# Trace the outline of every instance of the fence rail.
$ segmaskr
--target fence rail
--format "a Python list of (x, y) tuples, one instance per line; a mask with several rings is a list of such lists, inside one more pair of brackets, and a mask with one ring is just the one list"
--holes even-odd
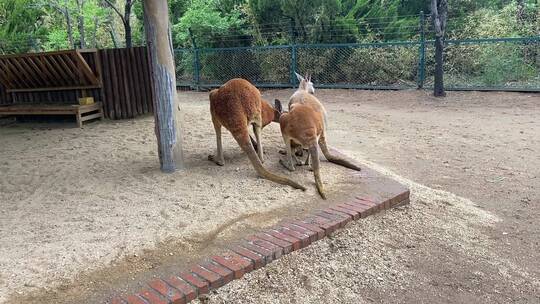
[[(234, 77), (241, 77), (249, 80), (259, 87), (293, 87), (297, 84), (293, 71), (310, 72), (319, 88), (395, 89), (428, 88), (432, 87), (434, 74), (434, 40), (425, 40), (421, 34), (418, 41), (336, 44), (305, 44), (253, 47), (182, 49), (175, 50), (178, 86), (201, 87), (215, 87)], [(450, 40), (445, 41), (445, 85), (447, 90), (497, 90), (520, 91), (540, 91), (540, 36), (534, 37)]]

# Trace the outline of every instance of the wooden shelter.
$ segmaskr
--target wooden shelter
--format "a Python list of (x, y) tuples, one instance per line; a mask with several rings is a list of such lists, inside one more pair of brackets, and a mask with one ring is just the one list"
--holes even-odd
[[(76, 98), (70, 103), (61, 103), (57, 104), (38, 102), (40, 103), (31, 103), (26, 99), (19, 103), (17, 93), (26, 93), (60, 91), (78, 91), (83, 98), (88, 96), (88, 90), (102, 88), (101, 67), (97, 50), (68, 50), (58, 52), (36, 53), (0, 56), (0, 82), (4, 88), (6, 93), (12, 95), (13, 104), (6, 107), (0, 107), (0, 114), (7, 115), (75, 115), (78, 126), (82, 127), (84, 121), (97, 118), (103, 118), (103, 109), (100, 101), (92, 105), (79, 105)], [(84, 57), (83, 52), (93, 57), (96, 69), (92, 70)]]
[[(6, 55), (0, 56), (0, 115), (75, 115), (80, 126), (84, 120), (106, 117), (113, 119), (131, 118), (153, 111), (152, 96), (152, 81), (150, 75), (150, 67), (146, 47), (98, 50), (94, 49), (57, 51), (53, 52)], [(93, 97), (97, 104), (90, 106), (79, 106), (78, 99), (82, 97)]]

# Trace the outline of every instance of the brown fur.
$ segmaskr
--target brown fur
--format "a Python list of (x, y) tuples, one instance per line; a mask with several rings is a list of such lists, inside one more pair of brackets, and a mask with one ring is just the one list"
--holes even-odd
[(322, 182), (320, 175), (319, 157), (318, 152), (317, 145), (320, 139), (324, 137), (323, 120), (323, 116), (321, 112), (316, 111), (308, 105), (302, 104), (297, 104), (292, 106), (291, 110), (287, 113), (282, 114), (280, 120), (280, 125), (283, 137), (287, 150), (287, 163), (282, 160), (279, 162), (290, 170), (294, 170), (293, 158), (295, 158), (293, 151), (293, 146), (297, 146), (302, 149), (308, 149), (308, 155), (312, 160), (312, 167), (314, 174), (317, 189), (322, 198), (326, 199)]
[(297, 105), (305, 105), (310, 107), (317, 112), (322, 114), (323, 120), (323, 132), (319, 141), (319, 145), (326, 159), (331, 162), (354, 170), (360, 171), (362, 169), (360, 167), (346, 159), (343, 158), (330, 152), (327, 145), (325, 135), (326, 137), (327, 114), (326, 110), (321, 102), (315, 96), (304, 89), (302, 89), (302, 82), (307, 81), (302, 79), (300, 88), (292, 95), (289, 101), (289, 107), (290, 109)]
[[(270, 123), (270, 111), (273, 117), (274, 112), (269, 110), (272, 107), (262, 100), (259, 90), (252, 85), (248, 81), (241, 79), (232, 79), (219, 88), (211, 91), (209, 95), (210, 101), (210, 110), (216, 134), (217, 146), (217, 152), (215, 156), (211, 155), (208, 158), (220, 165), (224, 164), (223, 154), (221, 140), (221, 127), (223, 126), (229, 130), (242, 149), (247, 155), (258, 174), (262, 177), (278, 183), (288, 185), (298, 189), (306, 190), (305, 188), (297, 183), (285, 177), (274, 174), (268, 171), (262, 166), (263, 158), (262, 146), (260, 132), (265, 123)], [(257, 142), (258, 150), (256, 153), (250, 139), (248, 129), (250, 125), (253, 125)]]

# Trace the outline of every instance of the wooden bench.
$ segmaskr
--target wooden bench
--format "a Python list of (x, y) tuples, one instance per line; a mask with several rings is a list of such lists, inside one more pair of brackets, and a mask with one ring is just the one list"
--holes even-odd
[(97, 101), (96, 103), (89, 105), (52, 105), (30, 104), (18, 104), (6, 106), (0, 106), (0, 116), (5, 115), (5, 116), (12, 115), (10, 116), (21, 115), (75, 115), (78, 127), (81, 128), (84, 122), (93, 119), (104, 119), (102, 103)]

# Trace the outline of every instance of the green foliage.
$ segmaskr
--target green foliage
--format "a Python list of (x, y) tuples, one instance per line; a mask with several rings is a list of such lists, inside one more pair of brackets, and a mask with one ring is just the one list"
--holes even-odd
[(33, 5), (32, 1), (18, 0), (2, 0), (0, 3), (0, 48), (6, 52), (24, 52), (31, 49), (35, 49), (39, 47), (39, 42), (38, 38), (47, 32), (42, 26), (45, 13), (42, 9)]
[(193, 1), (178, 23), (174, 25), (174, 31), (177, 45), (186, 46), (190, 45), (190, 36), (188, 30), (191, 29), (193, 34), (196, 38), (198, 46), (213, 46), (216, 38), (231, 33), (242, 33), (241, 27), (244, 23), (239, 11), (235, 10), (227, 14), (225, 14), (218, 10), (216, 6), (216, 0), (211, 1), (199, 0), (193, 0)]
[(486, 85), (491, 86), (524, 81), (537, 75), (538, 75), (538, 71), (531, 65), (526, 63), (523, 59), (523, 54), (521, 54), (519, 49), (514, 48), (510, 49), (507, 48), (505, 52), (501, 52), (500, 48), (487, 48), (483, 53), (481, 57), (482, 65), (482, 79)]

